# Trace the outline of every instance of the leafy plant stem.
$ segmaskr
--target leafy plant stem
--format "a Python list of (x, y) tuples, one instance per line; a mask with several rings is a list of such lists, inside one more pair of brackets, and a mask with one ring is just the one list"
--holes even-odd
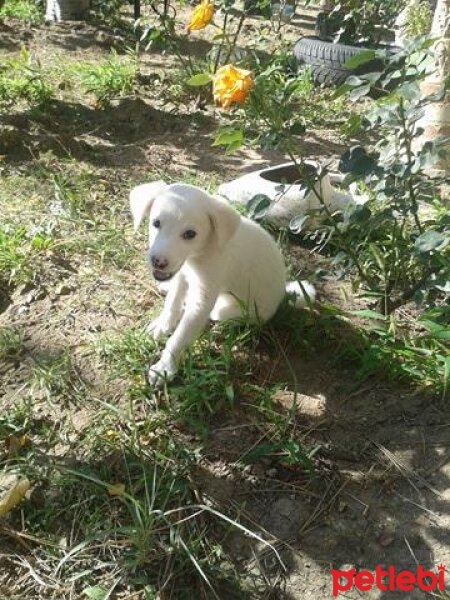
[[(399, 110), (405, 142), (405, 147), (409, 169), (413, 164), (412, 141), (411, 134), (409, 130), (406, 118), (404, 104), (404, 99), (400, 97), (399, 106)], [(414, 182), (412, 174), (408, 178), (408, 190), (413, 216), (417, 227), (420, 233), (424, 231), (418, 215), (418, 205), (415, 188), (414, 187)]]
[[(321, 193), (316, 188), (313, 181), (309, 175), (307, 169), (302, 168), (303, 166), (303, 160), (301, 159), (299, 163), (291, 149), (290, 143), (286, 143), (286, 150), (288, 155), (298, 170), (301, 177), (305, 179), (309, 189), (312, 191), (320, 203), (325, 213), (331, 222), (334, 232), (338, 236), (343, 247), (352, 260), (355, 267), (356, 268), (361, 279), (370, 286), (372, 284), (371, 280), (364, 271), (359, 262), (356, 254), (353, 250), (347, 243), (343, 234), (339, 229), (331, 212), (324, 201)], [(289, 134), (286, 135), (290, 138)]]

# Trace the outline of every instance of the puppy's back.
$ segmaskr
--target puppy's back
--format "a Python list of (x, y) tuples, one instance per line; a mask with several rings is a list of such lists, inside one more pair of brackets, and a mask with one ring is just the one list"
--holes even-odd
[(286, 278), (283, 258), (277, 245), (268, 232), (254, 222), (242, 216), (238, 229), (223, 253), (227, 255), (228, 271), (227, 283), (230, 289), (226, 290), (234, 294), (246, 304), (250, 313), (257, 313), (257, 316), (263, 320), (267, 320), (274, 314), (285, 294)]

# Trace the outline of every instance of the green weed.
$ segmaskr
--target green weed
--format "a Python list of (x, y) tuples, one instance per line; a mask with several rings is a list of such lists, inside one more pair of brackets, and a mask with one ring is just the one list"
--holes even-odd
[[(241, 525), (237, 518), (225, 515), (217, 509), (200, 503), (190, 473), (195, 464), (195, 456), (180, 446), (173, 447), (169, 457), (148, 447), (130, 453), (128, 441), (124, 439), (123, 451), (94, 460), (82, 461), (69, 468), (63, 464), (43, 469), (37, 464), (25, 468), (26, 475), (39, 482), (33, 494), (51, 497), (51, 501), (29, 502), (23, 505), (24, 517), (29, 532), (39, 535), (44, 544), (45, 554), (38, 548), (32, 557), (35, 571), (45, 578), (45, 565), (52, 565), (54, 585), (63, 585), (70, 577), (74, 593), (81, 597), (106, 597), (89, 595), (104, 590), (126, 591), (140, 598), (148, 598), (157, 591), (182, 600), (193, 596), (219, 598), (232, 589), (238, 598), (243, 591), (238, 582), (233, 564), (219, 541), (228, 530), (234, 529), (266, 545), (277, 555), (276, 551), (256, 534)], [(107, 556), (106, 549), (113, 551), (113, 556)]]
[(151, 337), (145, 331), (136, 329), (129, 329), (122, 333), (108, 336), (103, 339), (99, 342), (98, 349), (100, 357), (112, 368), (115, 375), (125, 377), (136, 377), (143, 376), (148, 368), (149, 363), (154, 356), (155, 350), (155, 343)]
[(5, 4), (0, 9), (0, 17), (10, 17), (15, 18), (29, 22), (33, 24), (36, 24), (42, 21), (43, 16), (36, 3), (29, 0), (6, 0)]
[(0, 230), (0, 281), (7, 285), (28, 281), (32, 278), (32, 274), (28, 258), (30, 251), (30, 246), (26, 235), (26, 231), (23, 227), (15, 229), (3, 226)]
[(28, 231), (23, 227), (16, 227), (8, 225), (0, 226), (0, 287), (5, 290), (23, 283), (34, 281), (37, 277), (40, 269), (39, 256), (45, 253), (52, 246), (52, 238), (38, 228), (34, 231)]
[[(331, 347), (337, 364), (352, 364), (356, 384), (378, 374), (387, 377), (392, 381), (399, 381), (445, 395), (448, 391), (450, 382), (450, 361), (448, 309), (435, 309), (425, 313), (425, 317), (417, 322), (417, 330), (412, 330), (409, 321), (403, 321), (398, 317), (386, 317), (372, 310), (362, 310), (347, 312), (332, 306), (323, 306), (313, 329), (309, 328), (304, 331), (313, 348)], [(354, 323), (356, 317), (360, 318), (359, 325)]]
[(36, 362), (32, 370), (32, 388), (44, 394), (49, 401), (57, 397), (67, 399), (70, 397), (74, 398), (82, 392), (83, 388), (82, 382), (78, 375), (69, 352), (66, 351), (59, 354), (47, 357)]
[(23, 349), (23, 335), (17, 331), (11, 328), (5, 327), (0, 327), (0, 360), (12, 359), (18, 357), (22, 353)]
[(94, 95), (98, 106), (103, 108), (108, 107), (113, 99), (131, 94), (133, 90), (135, 82), (137, 70), (137, 65), (135, 57), (129, 54), (125, 59), (120, 59), (116, 52), (112, 52), (108, 59), (95, 65), (92, 65), (80, 63), (76, 68), (82, 86), (87, 93)]
[(50, 101), (53, 95), (53, 91), (46, 79), (39, 63), (33, 60), (27, 49), (22, 49), (21, 54), (17, 57), (5, 62), (0, 68), (0, 106), (11, 106), (20, 101), (24, 101), (32, 107), (41, 107)]

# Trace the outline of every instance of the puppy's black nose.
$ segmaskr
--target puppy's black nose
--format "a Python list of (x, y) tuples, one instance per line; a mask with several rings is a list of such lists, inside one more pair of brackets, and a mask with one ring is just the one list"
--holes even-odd
[(165, 259), (158, 256), (152, 255), (150, 258), (151, 263), (154, 268), (161, 270), (165, 269), (168, 265), (168, 261)]

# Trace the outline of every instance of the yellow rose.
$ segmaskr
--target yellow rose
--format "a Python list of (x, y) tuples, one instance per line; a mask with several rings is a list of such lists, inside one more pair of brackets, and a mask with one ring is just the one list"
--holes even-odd
[(204, 0), (197, 6), (196, 6), (192, 12), (187, 28), (188, 32), (195, 30), (199, 30), (205, 28), (211, 21), (213, 17), (214, 10), (214, 6), (208, 0)]
[(249, 91), (253, 85), (253, 80), (250, 71), (238, 68), (231, 65), (226, 65), (219, 68), (213, 78), (213, 92), (214, 100), (223, 107), (226, 108), (235, 103), (242, 104), (245, 100)]

